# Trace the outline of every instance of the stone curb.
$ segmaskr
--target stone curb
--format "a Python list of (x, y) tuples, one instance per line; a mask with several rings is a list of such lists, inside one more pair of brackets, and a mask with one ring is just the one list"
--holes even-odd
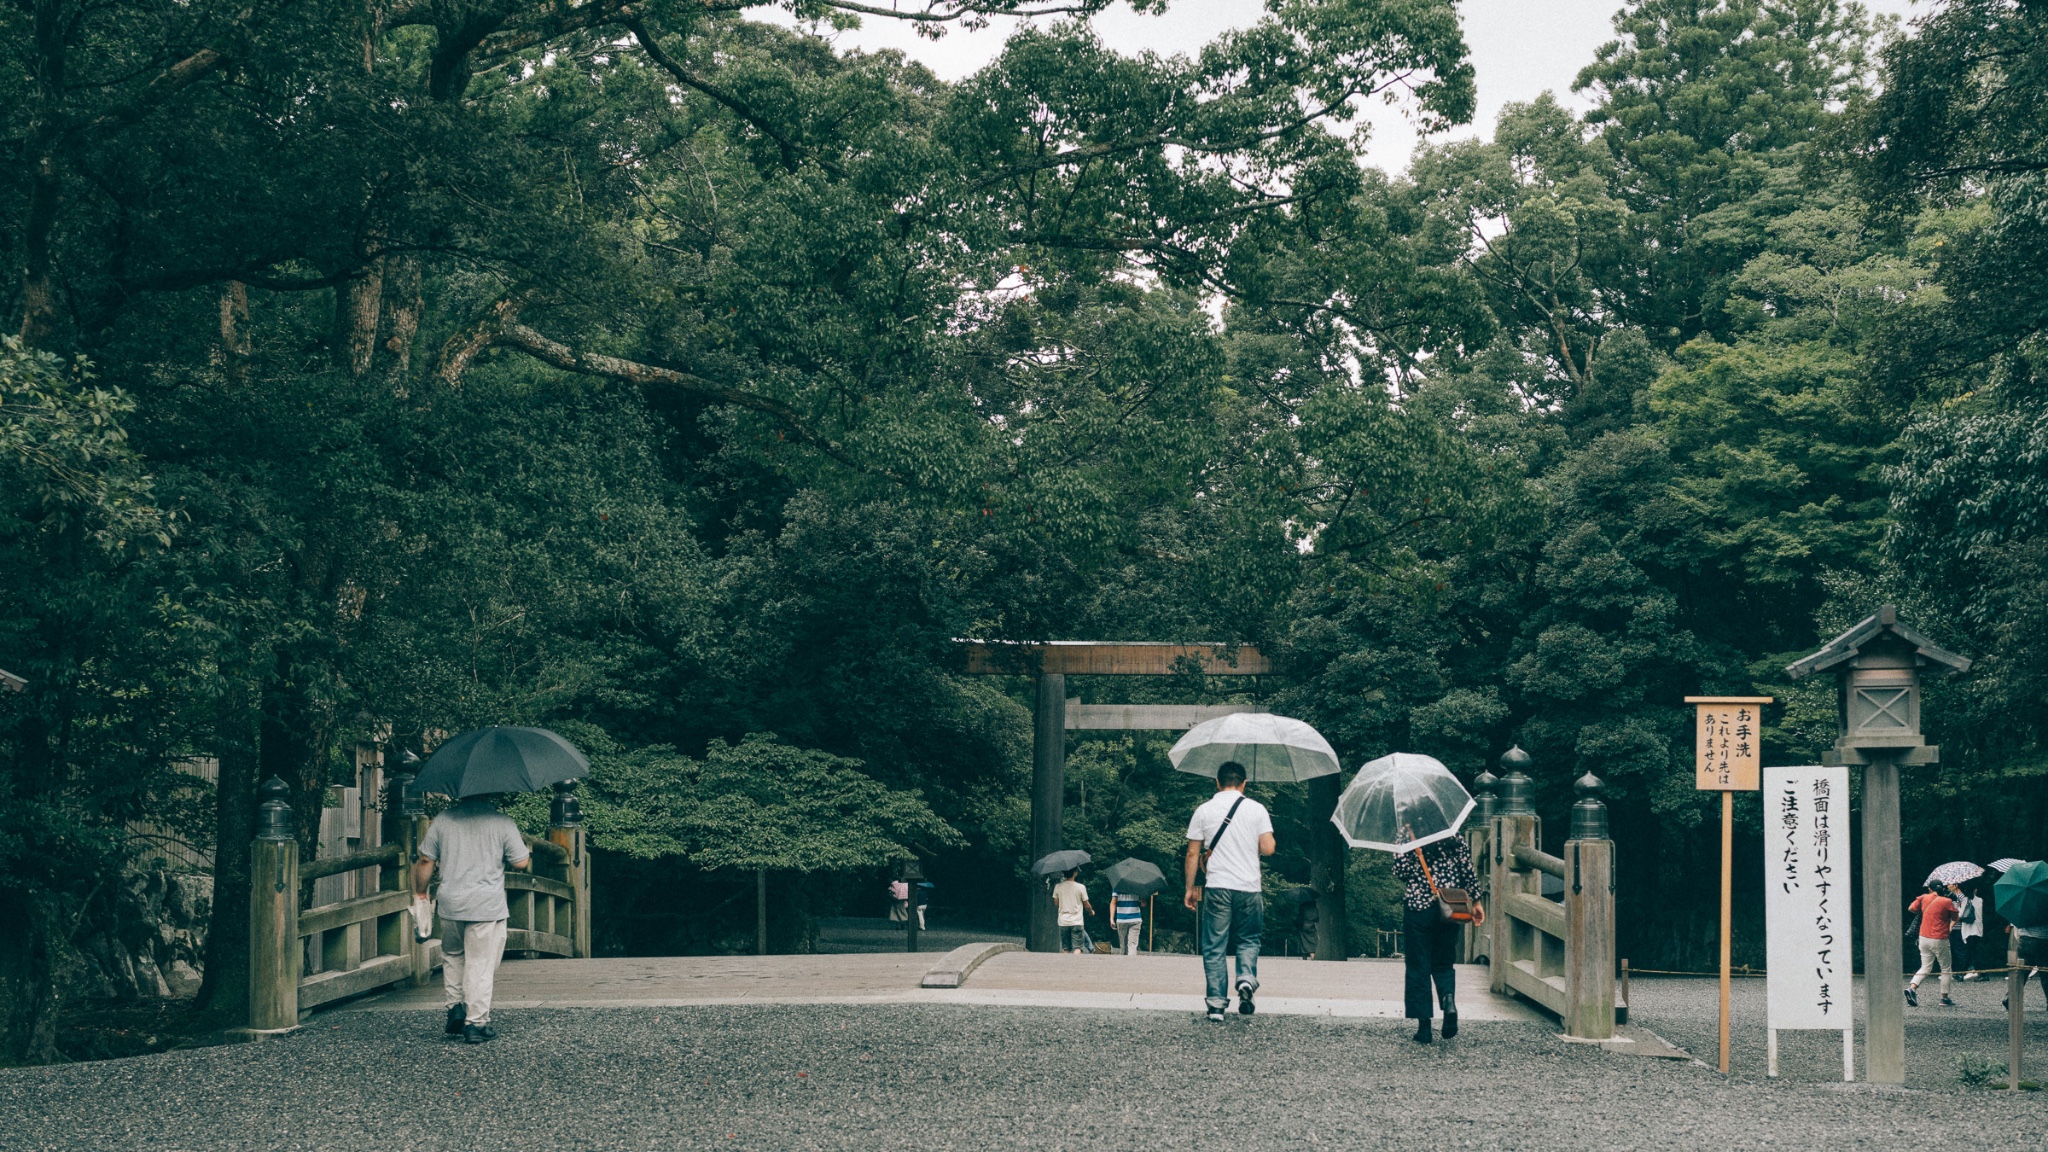
[(921, 988), (958, 988), (965, 984), (967, 978), (978, 966), (991, 957), (1006, 952), (1020, 951), (1021, 947), (1014, 943), (983, 942), (964, 945), (950, 951), (925, 973), (921, 981)]

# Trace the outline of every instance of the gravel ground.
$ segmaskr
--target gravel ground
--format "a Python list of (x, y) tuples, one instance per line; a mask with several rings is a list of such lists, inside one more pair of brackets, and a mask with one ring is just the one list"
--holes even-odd
[[(2008, 1021), (2001, 1003), (2006, 986), (2002, 977), (1980, 982), (1956, 982), (1951, 990), (1956, 1007), (1940, 1007), (1938, 982), (1932, 978), (1920, 988), (1920, 1008), (1904, 1008), (1907, 1030), (1907, 1086), (1931, 1089), (1956, 1088), (1960, 1063), (1969, 1056), (2005, 1063), (2008, 1049)], [(1637, 978), (1632, 983), (1632, 1019), (1711, 1064), (1718, 1060), (1718, 988), (1714, 980)], [(1751, 978), (1732, 981), (1731, 1074), (1763, 1079), (1766, 1064), (1765, 981)], [(1839, 1083), (1841, 1076), (1840, 1038), (1835, 1033), (1785, 1032), (1780, 1034), (1781, 1077), (1792, 1080)], [(2048, 1004), (2039, 985), (2030, 981), (2026, 996), (2029, 1041), (2023, 1059), (2023, 1076), (2038, 1080), (2048, 1076)], [(1867, 1070), (1861, 1030), (1865, 991), (1860, 977), (1855, 990), (1858, 1025), (1856, 1068), (1860, 1080)], [(1889, 994), (1898, 995), (1907, 978), (1902, 977)]]
[[(476, 1049), (440, 1040), (437, 1013), (335, 1013), (282, 1040), (86, 1064), (0, 1071), (0, 1149), (319, 1150), (392, 1149), (1084, 1149), (1269, 1147), (1422, 1148), (1917, 1148), (1945, 1146), (1961, 1121), (2013, 1148), (2048, 1147), (2048, 1101), (2039, 1093), (2005, 1094), (1957, 1088), (1953, 1056), (1968, 1051), (1999, 1054), (1995, 989), (1967, 987), (1971, 1005), (1940, 1018), (1924, 1008), (1910, 1018), (1915, 1087), (1886, 1090), (1826, 1083), (1839, 1051), (1810, 1036), (1787, 1048), (1787, 1070), (1808, 1080), (1763, 1081), (1761, 1030), (1738, 1032), (1738, 1075), (1725, 1079), (1703, 1064), (1620, 1056), (1560, 1041), (1543, 1025), (1473, 1024), (1455, 1041), (1416, 1047), (1398, 1022), (1304, 1017), (1233, 1017), (1223, 1026), (1172, 1013), (951, 1007), (782, 1006), (501, 1012), (499, 1040)], [(1636, 982), (1637, 1021), (1712, 1059), (1713, 982)]]

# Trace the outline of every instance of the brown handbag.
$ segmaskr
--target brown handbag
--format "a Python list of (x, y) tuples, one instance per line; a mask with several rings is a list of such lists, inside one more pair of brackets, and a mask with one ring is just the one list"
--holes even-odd
[(1474, 923), (1473, 900), (1470, 893), (1462, 888), (1439, 888), (1436, 883), (1420, 848), (1414, 850), (1432, 892), (1436, 898), (1439, 915), (1443, 921), (1464, 924)]

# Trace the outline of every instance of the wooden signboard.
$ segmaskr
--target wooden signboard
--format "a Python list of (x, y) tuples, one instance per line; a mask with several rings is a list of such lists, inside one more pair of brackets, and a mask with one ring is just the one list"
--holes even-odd
[(1761, 706), (1772, 702), (1772, 697), (1728, 697), (1688, 696), (1684, 700), (1696, 706), (1696, 788), (1700, 790), (1755, 791), (1760, 787), (1760, 754)]
[(1760, 735), (1762, 706), (1773, 701), (1772, 697), (1687, 696), (1685, 701), (1696, 706), (1696, 789), (1720, 791), (1722, 799), (1720, 938), (1719, 942), (1720, 984), (1719, 1071), (1730, 1071), (1730, 1001), (1732, 910), (1733, 794), (1737, 791), (1757, 791), (1760, 787)]

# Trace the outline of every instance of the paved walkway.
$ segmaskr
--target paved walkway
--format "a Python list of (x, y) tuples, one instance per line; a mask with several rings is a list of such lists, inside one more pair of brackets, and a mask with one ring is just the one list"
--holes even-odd
[[(504, 1009), (652, 1007), (753, 1004), (955, 1004), (1150, 1010), (1197, 1013), (1203, 1009), (1203, 974), (1197, 956), (1149, 953), (1131, 957), (1008, 952), (986, 960), (959, 989), (922, 988), (919, 981), (943, 954), (922, 952), (817, 956), (617, 958), (509, 961), (500, 969), (494, 1004)], [(1356, 960), (1342, 964), (1267, 957), (1260, 962), (1261, 989), (1257, 1001), (1261, 1014), (1396, 1019), (1403, 1017), (1403, 967), (1398, 960)], [(1489, 993), (1484, 968), (1459, 966), (1460, 1016), (1467, 1021), (1540, 1021), (1546, 1017), (1518, 1001)], [(438, 986), (387, 993), (345, 1006), (342, 1010), (394, 1011), (439, 1008), (442, 991)]]

